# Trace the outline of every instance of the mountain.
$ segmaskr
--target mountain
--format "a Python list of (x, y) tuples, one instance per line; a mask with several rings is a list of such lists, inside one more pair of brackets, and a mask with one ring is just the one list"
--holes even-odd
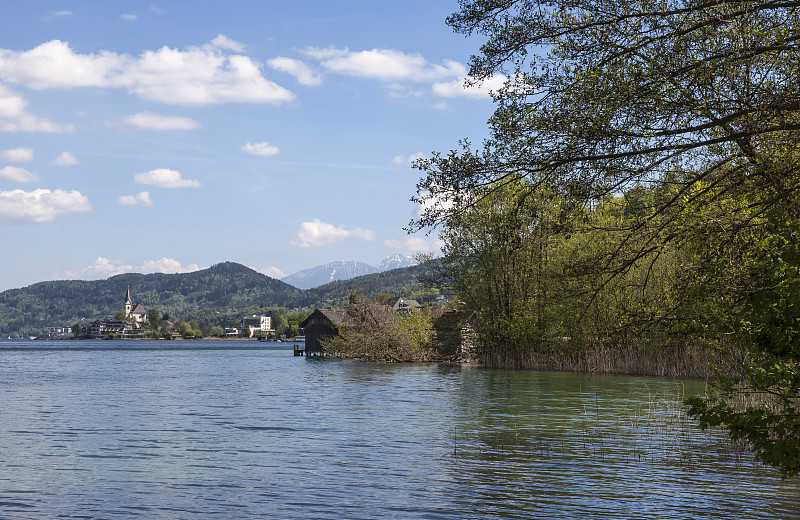
[(419, 263), (414, 256), (398, 253), (394, 253), (381, 260), (376, 267), (377, 271), (380, 272), (398, 268), (412, 267)]
[[(435, 259), (414, 266), (389, 270), (383, 272), (364, 275), (346, 280), (336, 281), (304, 291), (304, 297), (307, 302), (314, 301), (314, 306), (321, 307), (334, 307), (346, 305), (351, 294), (355, 292), (368, 298), (372, 298), (381, 293), (397, 296), (411, 297), (412, 291), (423, 291), (422, 279), (439, 279), (438, 273), (441, 267), (441, 260)], [(439, 291), (434, 291), (428, 295), (432, 299)], [(425, 298), (421, 295), (414, 295), (415, 298)]]
[(350, 279), (362, 275), (376, 273), (376, 268), (365, 263), (356, 261), (335, 261), (309, 269), (303, 270), (283, 278), (282, 281), (300, 289), (308, 289), (320, 286), (333, 281)]
[(334, 281), (310, 290), (301, 290), (282, 281), (269, 277), (237, 263), (225, 262), (200, 271), (178, 274), (123, 274), (103, 280), (88, 281), (72, 280), (40, 282), (23, 288), (0, 291), (0, 332), (3, 336), (23, 332), (27, 335), (37, 335), (46, 327), (69, 326), (79, 321), (111, 317), (123, 308), (126, 293), (129, 287), (134, 302), (177, 318), (197, 320), (200, 326), (221, 325), (228, 326), (245, 314), (264, 312), (269, 308), (295, 309), (345, 305), (352, 291), (358, 291), (368, 297), (383, 293), (406, 296), (421, 289), (417, 279), (432, 272), (433, 261), (422, 265), (359, 276), (345, 281)]
[(251, 306), (267, 307), (272, 306), (295, 305), (301, 301), (302, 291), (283, 282), (266, 276), (240, 264), (225, 262), (200, 271), (178, 274), (122, 274), (104, 280), (90, 281), (71, 280), (41, 282), (24, 288), (8, 290), (0, 293), (0, 332), (18, 331), (26, 327), (67, 326), (81, 320), (112, 316), (122, 308), (126, 291), (130, 287), (134, 303), (141, 303), (147, 308), (156, 308), (173, 316), (179, 316), (200, 309), (208, 309), (219, 312)]
[(309, 269), (303, 270), (283, 278), (280, 280), (300, 289), (309, 289), (321, 286), (330, 282), (347, 280), (360, 276), (377, 273), (400, 268), (412, 267), (420, 263), (412, 256), (398, 253), (394, 253), (381, 260), (375, 268), (363, 262), (353, 261), (335, 261)]

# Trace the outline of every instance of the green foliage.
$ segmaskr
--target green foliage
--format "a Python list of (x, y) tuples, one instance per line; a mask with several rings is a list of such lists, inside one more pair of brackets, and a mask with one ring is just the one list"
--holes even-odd
[(210, 326), (206, 332), (205, 330), (204, 336), (215, 337), (225, 337), (225, 332), (223, 328), (219, 326)]
[(308, 311), (294, 311), (296, 312), (289, 313), (287, 317), (287, 327), (284, 334), (288, 337), (292, 337), (296, 336), (300, 334), (299, 328), (299, 324), (303, 322), (311, 313)]
[(408, 362), (432, 361), (438, 358), (433, 343), (434, 334), (430, 313), (425, 310), (416, 312), (406, 316), (398, 316), (390, 307), (374, 303), (363, 297), (357, 299), (347, 307), (344, 323), (340, 328), (339, 335), (325, 342), (324, 347), (326, 352), (344, 357), (375, 361)]
[(735, 331), (735, 340), (744, 345), (748, 352), (748, 360), (735, 374), (723, 374), (713, 386), (709, 397), (689, 399), (690, 414), (696, 416), (704, 427), (725, 426), (733, 438), (748, 442), (765, 462), (777, 467), (787, 476), (800, 474), (800, 219), (797, 214), (797, 205), (776, 208), (767, 215), (767, 221), (751, 235), (753, 244), (747, 264), (747, 293), (739, 308), (717, 318), (722, 321), (728, 320)]
[[(477, 150), (466, 140), (459, 149), (416, 163), (424, 172), (415, 197), (426, 208), (411, 230), (442, 224), (448, 250), (444, 265), (460, 298), (480, 315), (484, 359), (523, 360), (559, 333), (581, 348), (594, 342), (600, 355), (639, 340), (651, 350), (666, 340), (685, 354), (702, 344), (706, 361), (717, 354), (720, 383), (708, 400), (692, 400), (692, 411), (707, 425), (725, 425), (735, 437), (746, 439), (766, 461), (793, 475), (799, 458), (797, 337), (800, 300), (796, 265), (800, 148), (800, 9), (795, 3), (616, 0), (509, 0), (463, 0), (448, 22), (458, 33), (483, 35), (487, 39), (471, 62), (470, 75), (480, 81), (500, 73), (514, 80), (494, 95), (497, 107), (489, 122), (491, 135)], [(562, 360), (573, 353), (553, 349), (553, 359)]]
[(148, 309), (148, 318), (146, 324), (146, 328), (150, 331), (157, 331), (160, 327), (162, 320), (162, 316), (159, 310), (154, 308), (150, 308), (152, 309)]

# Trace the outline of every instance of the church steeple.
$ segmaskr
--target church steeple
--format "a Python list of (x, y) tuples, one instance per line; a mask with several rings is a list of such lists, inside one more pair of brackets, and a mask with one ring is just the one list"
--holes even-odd
[(133, 309), (133, 304), (130, 292), (130, 290), (129, 286), (128, 286), (126, 294), (125, 305), (125, 314), (126, 318), (129, 317)]

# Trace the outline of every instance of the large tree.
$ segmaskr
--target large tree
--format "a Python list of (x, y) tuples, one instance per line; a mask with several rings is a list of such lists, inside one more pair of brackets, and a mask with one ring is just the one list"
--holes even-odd
[[(525, 178), (532, 197), (541, 186), (565, 197), (564, 211), (586, 211), (610, 194), (632, 197), (643, 187), (658, 187), (662, 196), (653, 198), (622, 231), (628, 234), (602, 261), (608, 280), (657, 257), (667, 244), (690, 250), (683, 282), (691, 287), (707, 281), (726, 290), (712, 320), (720, 333), (724, 327), (751, 351), (736, 383), (722, 387), (711, 401), (695, 402), (693, 410), (706, 424), (725, 424), (735, 436), (749, 439), (764, 458), (789, 474), (800, 471), (797, 364), (800, 345), (791, 338), (775, 348), (763, 335), (782, 333), (776, 325), (792, 317), (793, 302), (798, 301), (797, 284), (785, 282), (793, 267), (774, 274), (767, 259), (797, 262), (780, 237), (791, 236), (800, 199), (800, 58), (800, 2), (793, 0), (461, 0), (461, 9), (447, 20), (458, 33), (483, 36), (486, 42), (472, 59), (470, 75), (478, 82), (497, 74), (508, 77), (507, 87), (495, 93), (497, 108), (489, 122), (491, 135), (479, 148), (465, 141), (460, 148), (417, 164), (426, 173), (418, 185), (417, 199), (427, 208), (413, 229), (454, 222), (460, 213), (511, 181)], [(765, 362), (776, 368), (762, 378)], [(777, 419), (768, 422), (758, 409)], [(734, 403), (745, 392), (751, 399)]]

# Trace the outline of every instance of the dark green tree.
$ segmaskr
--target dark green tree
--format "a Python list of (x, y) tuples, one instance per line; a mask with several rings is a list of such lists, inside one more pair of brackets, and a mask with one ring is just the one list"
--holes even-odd
[(148, 309), (147, 329), (155, 331), (159, 329), (162, 320), (162, 316), (159, 310), (154, 308)]
[[(733, 380), (724, 379), (712, 400), (694, 400), (691, 411), (705, 424), (722, 424), (735, 436), (748, 439), (763, 458), (789, 474), (796, 473), (800, 438), (795, 409), (800, 398), (795, 382), (797, 342), (783, 341), (777, 324), (792, 320), (792, 306), (781, 302), (798, 300), (797, 286), (785, 283), (768, 259), (791, 256), (779, 240), (767, 237), (750, 244), (742, 238), (768, 228), (769, 223), (791, 222), (800, 201), (800, 59), (800, 3), (793, 1), (739, 0), (698, 3), (690, 0), (592, 0), (577, 2), (570, 0), (461, 0), (461, 9), (447, 21), (459, 33), (486, 37), (480, 52), (471, 59), (470, 73), (476, 83), (498, 74), (508, 78), (507, 86), (494, 94), (497, 108), (489, 123), (491, 136), (478, 148), (465, 140), (459, 149), (417, 163), (423, 173), (415, 199), (427, 208), (411, 230), (454, 223), (460, 213), (517, 179), (526, 179), (532, 197), (540, 186), (563, 196), (563, 218), (580, 216), (612, 195), (624, 195), (628, 217), (610, 253), (597, 259), (600, 292), (612, 280), (661, 257), (667, 245), (688, 251), (680, 281), (691, 295), (703, 280), (714, 280), (722, 292), (708, 296), (718, 302), (710, 316), (681, 316), (688, 326), (705, 318), (708, 334), (733, 333), (735, 343), (748, 347), (750, 355)], [(712, 256), (719, 250), (749, 266), (746, 273), (733, 268), (728, 284), (721, 283), (722, 264)], [(774, 411), (772, 421), (736, 403), (743, 392), (756, 400), (755, 407)], [(641, 187), (662, 191), (648, 201)], [(778, 224), (774, 236), (786, 236)], [(774, 349), (772, 337), (785, 347)], [(765, 361), (778, 368), (766, 370)], [(774, 393), (783, 404), (776, 407)]]

